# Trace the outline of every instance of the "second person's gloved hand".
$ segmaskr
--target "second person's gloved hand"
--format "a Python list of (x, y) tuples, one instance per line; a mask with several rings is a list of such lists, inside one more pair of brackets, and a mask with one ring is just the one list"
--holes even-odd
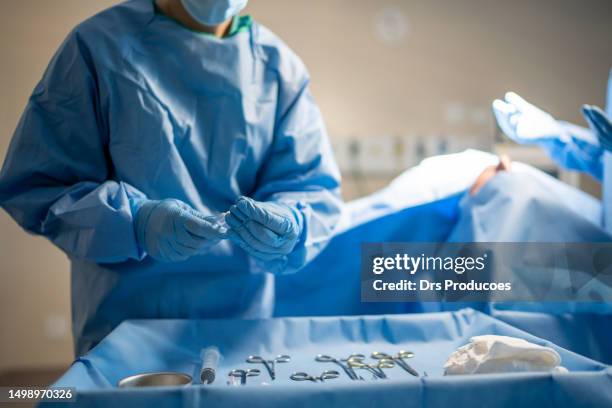
[(199, 253), (213, 245), (221, 239), (226, 237), (227, 233), (214, 216), (205, 216), (180, 200), (171, 199), (160, 201), (147, 201), (138, 208), (135, 219), (135, 231), (138, 244), (148, 255), (157, 260), (169, 262), (181, 261)]
[(246, 197), (240, 197), (231, 208), (225, 219), (231, 230), (231, 238), (239, 245), (254, 257), (264, 260), (271, 260), (280, 258), (292, 252), (299, 240), (303, 229), (303, 217), (299, 210), (283, 203), (271, 202), (259, 202)]
[(508, 92), (505, 96), (504, 100), (495, 100), (493, 103), (493, 110), (498, 123), (502, 131), (509, 137), (518, 143), (525, 144), (545, 144), (550, 142), (554, 142), (561, 137), (564, 132), (562, 128), (553, 116), (526, 101), (514, 92)]
[(591, 129), (598, 139), (601, 146), (608, 151), (612, 153), (612, 124), (610, 120), (604, 112), (596, 106), (584, 105), (582, 109), (582, 112)]
[(602, 164), (601, 159), (602, 149), (601, 144), (594, 132), (566, 122), (558, 121), (549, 114), (529, 103), (516, 94), (509, 91), (505, 96), (505, 100), (494, 100), (493, 105), (493, 110), (500, 128), (508, 137), (521, 144), (537, 144), (560, 166), (568, 169), (587, 172), (599, 181), (602, 177)]

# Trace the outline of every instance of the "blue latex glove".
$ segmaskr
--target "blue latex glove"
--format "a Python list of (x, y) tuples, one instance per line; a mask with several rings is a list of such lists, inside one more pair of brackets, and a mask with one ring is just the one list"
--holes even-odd
[(518, 143), (523, 144), (539, 144), (553, 142), (561, 137), (564, 132), (557, 120), (547, 113), (526, 101), (514, 92), (508, 92), (505, 96), (505, 100), (495, 100), (493, 103), (493, 110), (499, 125), (503, 132), (509, 137)]
[(227, 230), (218, 222), (219, 218), (214, 216), (205, 216), (192, 208), (182, 201), (174, 199), (169, 199), (161, 201), (148, 200), (138, 207), (135, 219), (135, 228), (137, 241), (140, 247), (153, 258), (160, 261), (171, 262), (181, 261), (199, 253), (213, 245), (226, 236)]
[(599, 107), (587, 105), (584, 105), (582, 109), (583, 114), (590, 127), (597, 137), (601, 146), (612, 153), (612, 124), (610, 120), (604, 112)]
[(246, 197), (240, 197), (230, 209), (225, 219), (231, 230), (231, 239), (256, 258), (264, 260), (270, 260), (277, 259), (289, 254), (295, 247), (301, 235), (303, 222), (301, 213), (296, 209), (282, 203), (270, 202), (259, 202)]
[(559, 166), (569, 169), (587, 172), (598, 180), (602, 180), (602, 165), (601, 158), (603, 150), (594, 134), (587, 129), (565, 122), (556, 120), (554, 117), (526, 101), (514, 92), (508, 92), (503, 100), (494, 100), (493, 105), (493, 110), (501, 130), (514, 141), (521, 144), (532, 144), (540, 146)]

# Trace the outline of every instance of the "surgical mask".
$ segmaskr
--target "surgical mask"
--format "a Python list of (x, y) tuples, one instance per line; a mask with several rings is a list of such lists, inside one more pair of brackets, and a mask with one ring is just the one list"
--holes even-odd
[(181, 0), (182, 4), (187, 11), (195, 20), (204, 25), (212, 26), (220, 24), (239, 13), (247, 4), (248, 0)]

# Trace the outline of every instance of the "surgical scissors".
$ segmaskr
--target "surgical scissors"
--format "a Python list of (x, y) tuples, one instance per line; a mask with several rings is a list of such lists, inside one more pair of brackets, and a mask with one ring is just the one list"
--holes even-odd
[(275, 369), (275, 363), (284, 363), (292, 361), (290, 355), (279, 355), (273, 359), (267, 360), (261, 357), (262, 356), (258, 356), (250, 355), (246, 360), (247, 363), (259, 364), (263, 364), (267, 370), (272, 380), (275, 380), (276, 376)]
[(366, 358), (361, 354), (351, 354), (348, 358), (344, 360), (340, 360), (336, 358), (326, 355), (320, 354), (315, 357), (316, 362), (332, 362), (336, 364), (342, 368), (351, 380), (364, 380), (359, 376), (358, 376), (354, 370), (347, 364), (345, 364), (341, 361), (347, 361), (353, 358)]
[(294, 372), (289, 378), (295, 381), (309, 381), (316, 382), (318, 381), (325, 382), (325, 380), (330, 379), (339, 378), (339, 372), (334, 370), (326, 370), (319, 376), (312, 376), (304, 372)]
[(407, 363), (404, 359), (414, 357), (414, 352), (408, 351), (400, 350), (398, 354), (394, 356), (388, 354), (383, 352), (373, 352), (371, 357), (378, 360), (389, 359), (395, 362), (403, 369), (410, 374), (416, 377), (420, 377), (419, 376), (418, 372)]
[(247, 377), (256, 376), (260, 375), (260, 370), (258, 369), (234, 369), (229, 372), (229, 376), (233, 378), (240, 378), (240, 382), (241, 386), (246, 384)]
[(382, 379), (388, 378), (383, 370), (385, 368), (394, 368), (395, 364), (392, 359), (379, 359), (376, 364), (368, 364), (364, 363), (363, 358), (356, 358), (350, 359), (349, 357), (348, 363), (349, 367), (356, 368), (360, 368), (365, 369), (371, 372), (376, 377)]

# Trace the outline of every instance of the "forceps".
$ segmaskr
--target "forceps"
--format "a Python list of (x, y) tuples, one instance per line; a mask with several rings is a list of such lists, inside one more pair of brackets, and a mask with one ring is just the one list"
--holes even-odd
[(332, 362), (336, 364), (342, 368), (351, 380), (364, 380), (360, 376), (359, 377), (350, 365), (345, 364), (341, 361), (348, 361), (352, 358), (365, 358), (365, 356), (358, 354), (353, 354), (349, 356), (347, 360), (340, 360), (333, 357), (326, 355), (320, 354), (314, 359), (318, 362)]
[(256, 356), (250, 355), (246, 360), (247, 363), (259, 364), (263, 364), (267, 370), (272, 380), (275, 380), (276, 376), (275, 369), (275, 363), (285, 363), (291, 361), (291, 357), (287, 355), (279, 355), (273, 359), (269, 360), (264, 359), (260, 356)]
[(240, 382), (241, 386), (246, 384), (247, 377), (256, 376), (257, 376), (261, 373), (259, 369), (234, 369), (229, 372), (229, 376), (232, 378), (240, 378)]
[(325, 380), (330, 379), (339, 378), (339, 372), (334, 370), (328, 370), (323, 372), (320, 376), (312, 376), (304, 372), (294, 372), (289, 378), (295, 381), (309, 381), (316, 382), (318, 381), (325, 382)]
[(407, 372), (416, 377), (420, 377), (419, 376), (418, 372), (407, 363), (404, 359), (414, 357), (414, 352), (401, 350), (397, 355), (393, 356), (383, 352), (373, 352), (371, 356), (373, 358), (379, 360), (387, 359), (396, 362), (398, 366), (399, 366)]
[(376, 365), (371, 364), (367, 364), (363, 362), (363, 358), (356, 358), (350, 359), (349, 357), (348, 363), (349, 367), (356, 368), (360, 368), (365, 369), (371, 372), (376, 377), (382, 379), (388, 378), (383, 370), (385, 368), (393, 368), (395, 365), (392, 359), (384, 358), (379, 359)]

